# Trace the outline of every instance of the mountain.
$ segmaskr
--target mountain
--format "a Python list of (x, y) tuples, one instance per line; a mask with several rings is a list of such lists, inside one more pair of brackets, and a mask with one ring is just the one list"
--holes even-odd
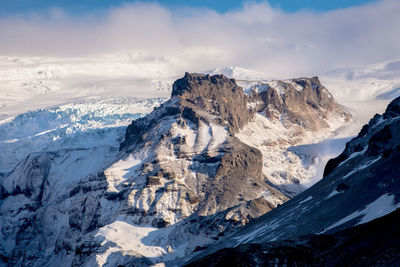
[(264, 243), (253, 243), (240, 245), (234, 248), (226, 248), (221, 250), (187, 266), (267, 266), (271, 265), (284, 266), (396, 266), (400, 260), (400, 234), (398, 223), (400, 216), (400, 211), (398, 208), (396, 211), (367, 223), (349, 228), (330, 234), (311, 235), (303, 236), (291, 240), (287, 240)]
[[(240, 81), (246, 85), (245, 91), (235, 81), (224, 75), (187, 74), (173, 84), (171, 98), (145, 116), (134, 120), (126, 129), (124, 141), (117, 147), (111, 142), (81, 147), (56, 147), (52, 150), (45, 148), (24, 158), (12, 171), (3, 174), (1, 180), (0, 252), (2, 261), (10, 265), (51, 266), (56, 265), (113, 266), (131, 264), (140, 266), (161, 262), (175, 262), (234, 232), (239, 228), (273, 209), (306, 188), (305, 182), (312, 180), (316, 158), (296, 148), (313, 140), (323, 140), (350, 119), (350, 115), (339, 105), (316, 77), (270, 82)], [(73, 137), (79, 141), (80, 133)]]
[[(382, 115), (375, 115), (356, 137), (347, 143), (344, 151), (337, 157), (329, 161), (324, 172), (324, 178), (306, 191), (258, 219), (242, 229), (196, 256), (191, 264), (222, 264), (234, 255), (251, 255), (256, 258), (279, 261), (284, 260), (291, 261), (291, 265), (316, 264), (340, 265), (340, 261), (347, 264), (346, 260), (354, 262), (357, 258), (349, 259), (349, 257), (362, 257), (358, 263), (381, 264), (386, 265), (394, 262), (398, 259), (399, 235), (393, 224), (399, 214), (397, 210), (400, 206), (400, 182), (397, 178), (400, 168), (398, 163), (400, 156), (400, 97), (392, 101)], [(362, 225), (392, 212), (396, 213), (366, 225)], [(300, 259), (299, 255), (306, 252), (311, 258)], [(221, 257), (219, 263), (213, 256)], [(277, 252), (283, 249), (287, 255)], [(380, 229), (380, 225), (390, 227)], [(381, 244), (382, 248), (377, 248), (376, 244)], [(378, 232), (369, 232), (372, 228)], [(337, 263), (334, 255), (338, 255)]]

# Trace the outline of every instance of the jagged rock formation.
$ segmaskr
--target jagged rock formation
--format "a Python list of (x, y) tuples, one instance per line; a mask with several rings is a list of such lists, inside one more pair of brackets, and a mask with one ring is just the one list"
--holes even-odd
[[(398, 217), (398, 212), (392, 215), (388, 221), (380, 221), (387, 228), (379, 230), (380, 235), (368, 231), (382, 224), (376, 222), (337, 233), (336, 232), (356, 225), (365, 223), (394, 211), (400, 207), (400, 182), (398, 178), (400, 153), (400, 97), (391, 102), (383, 115), (375, 115), (368, 124), (364, 126), (359, 135), (347, 143), (346, 147), (342, 154), (329, 162), (325, 170), (325, 177), (319, 182), (303, 193), (261, 217), (233, 235), (210, 247), (194, 259), (193, 264), (210, 262), (208, 255), (217, 251), (220, 258), (219, 264), (230, 262), (229, 256), (240, 254), (239, 259), (246, 261), (246, 253), (267, 262), (272, 259), (278, 262), (284, 261), (293, 265), (300, 264), (342, 265), (357, 259), (366, 264), (389, 264), (393, 263), (392, 259), (385, 256), (397, 256), (399, 239), (397, 227), (393, 226), (393, 219)], [(306, 253), (310, 256), (302, 260), (298, 257), (300, 253)], [(377, 249), (374, 240), (380, 244), (382, 249)], [(330, 234), (328, 235), (306, 236), (312, 234)], [(357, 256), (349, 261), (349, 255)], [(235, 247), (238, 249), (217, 250)], [(392, 230), (395, 235), (390, 237)], [(283, 241), (289, 238), (293, 241)]]
[(251, 83), (250, 100), (256, 104), (255, 110), (261, 113), (271, 120), (281, 120), (286, 127), (293, 127), (293, 123), (309, 131), (317, 131), (329, 127), (329, 119), (333, 116), (337, 118), (343, 117), (344, 120), (349, 121), (351, 117), (341, 106), (337, 104), (333, 97), (328, 91), (320, 82), (317, 76), (310, 78), (300, 78), (282, 81), (262, 82)]
[[(222, 75), (187, 74), (173, 84), (172, 98), (143, 118), (135, 120), (127, 129), (125, 139), (118, 150), (112, 147), (64, 150), (31, 155), (2, 180), (1, 233), (0, 252), (2, 259), (10, 265), (52, 266), (62, 261), (64, 265), (82, 266), (104, 265), (115, 266), (133, 262), (137, 265), (160, 262), (173, 262), (225, 236), (288, 200), (287, 193), (278, 183), (266, 175), (267, 155), (279, 153), (290, 159), (285, 165), (309, 175), (300, 156), (286, 151), (288, 145), (302, 143), (310, 133), (327, 134), (329, 130), (329, 117), (339, 116), (344, 120), (348, 116), (321, 87), (315, 87), (316, 79), (301, 79), (300, 86), (304, 86), (304, 93), (295, 93), (289, 102), (284, 95), (263, 98), (263, 94), (254, 91), (248, 97), (235, 81)], [(275, 121), (259, 113), (269, 107), (268, 101), (283, 103), (280, 110), (283, 114), (291, 114), (288, 121)], [(309, 114), (314, 120), (312, 127), (300, 122)], [(287, 179), (286, 184), (294, 184), (299, 193), (298, 181)], [(305, 113), (294, 111), (295, 105), (307, 105), (302, 108)], [(288, 95), (297, 88), (288, 88), (284, 93)], [(249, 133), (252, 127), (262, 130)], [(292, 125), (303, 128), (301, 132)], [(258, 140), (265, 145), (261, 149)]]

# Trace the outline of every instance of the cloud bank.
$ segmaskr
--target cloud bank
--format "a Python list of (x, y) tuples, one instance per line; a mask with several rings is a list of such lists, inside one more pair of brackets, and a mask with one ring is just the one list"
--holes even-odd
[(56, 9), (39, 14), (32, 13), (21, 16), (0, 18), (0, 55), (30, 56), (82, 56), (117, 52), (125, 50), (134, 51), (142, 51), (148, 55), (178, 62), (190, 71), (196, 71), (229, 65), (251, 68), (268, 73), (277, 78), (317, 74), (336, 67), (367, 64), (396, 58), (400, 58), (400, 4), (399, 0), (385, 0), (362, 6), (321, 13), (306, 11), (287, 13), (271, 7), (267, 2), (246, 4), (240, 9), (221, 14), (209, 9), (191, 9), (169, 10), (155, 3), (139, 3), (121, 6), (101, 12), (75, 16)]

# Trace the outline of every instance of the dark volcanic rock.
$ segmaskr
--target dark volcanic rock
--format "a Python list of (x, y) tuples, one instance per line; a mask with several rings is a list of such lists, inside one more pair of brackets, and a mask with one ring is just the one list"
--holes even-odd
[(185, 266), (288, 266), (398, 266), (400, 259), (400, 229), (397, 224), (400, 220), (400, 209), (388, 215), (363, 225), (358, 226), (327, 235), (314, 235), (304, 236), (294, 240), (290, 240), (260, 244), (247, 244), (232, 248), (223, 249), (213, 254), (207, 256)]
[(262, 177), (262, 153), (257, 149), (246, 145), (237, 140), (236, 146), (231, 149), (225, 154), (222, 156), (220, 164), (215, 175), (215, 179), (220, 179), (224, 177), (240, 176), (244, 178), (247, 176), (258, 177)]
[(236, 132), (249, 122), (248, 121), (252, 118), (252, 113), (249, 112), (247, 108), (247, 97), (244, 93), (242, 88), (237, 85), (234, 79), (230, 79), (223, 75), (217, 75), (211, 76), (209, 75), (185, 73), (184, 77), (174, 82), (171, 97), (178, 97), (184, 100), (183, 105), (193, 104), (223, 120), (223, 124), (227, 124), (232, 132)]
[(329, 174), (342, 163), (348, 159), (352, 155), (357, 152), (360, 152), (367, 148), (366, 155), (373, 156), (384, 155), (385, 157), (400, 145), (399, 139), (400, 131), (400, 123), (397, 121), (393, 121), (396, 117), (400, 116), (400, 97), (392, 101), (388, 106), (384, 114), (380, 115), (377, 114), (370, 120), (368, 124), (364, 125), (360, 133), (346, 144), (346, 148), (339, 156), (328, 161), (324, 171), (324, 177)]

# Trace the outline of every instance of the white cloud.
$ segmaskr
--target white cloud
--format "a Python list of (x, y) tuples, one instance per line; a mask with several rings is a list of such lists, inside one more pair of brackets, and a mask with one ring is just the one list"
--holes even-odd
[(192, 9), (168, 10), (156, 4), (146, 4), (140, 3), (123, 6), (99, 13), (84, 15), (68, 15), (59, 10), (51, 10), (44, 14), (29, 14), (24, 16), (0, 18), (0, 55), (46, 55), (69, 56), (108, 53), (124, 50), (142, 50), (150, 55), (185, 62), (183, 67), (190, 71), (233, 65), (237, 65), (255, 69), (269, 73), (275, 77), (290, 77), (300, 75), (313, 75), (338, 66), (366, 64), (400, 57), (400, 2), (396, 0), (385, 0), (362, 6), (322, 13), (313, 13), (309, 11), (287, 13), (273, 8), (267, 3), (248, 3), (241, 9), (222, 14), (206, 9), (196, 10)]

